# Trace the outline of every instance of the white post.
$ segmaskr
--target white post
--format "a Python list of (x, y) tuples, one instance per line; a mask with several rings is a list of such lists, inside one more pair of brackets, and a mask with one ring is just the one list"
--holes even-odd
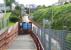
[(50, 31), (51, 27), (50, 23), (48, 24), (49, 26), (48, 38), (49, 42), (48, 41), (49, 46), (48, 44), (48, 50), (51, 50), (51, 35)]
[(30, 8), (30, 4), (29, 7), (29, 17), (30, 15), (30, 10), (31, 12)]
[(7, 9), (5, 2), (4, 4), (4, 12), (6, 15), (6, 7)]
[(43, 19), (43, 33), (41, 33), (42, 45), (43, 43), (44, 50), (46, 50), (46, 42), (45, 31), (45, 19)]

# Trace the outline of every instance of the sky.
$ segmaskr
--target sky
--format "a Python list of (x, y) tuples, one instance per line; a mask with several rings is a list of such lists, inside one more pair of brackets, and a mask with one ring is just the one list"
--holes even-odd
[(25, 5), (27, 4), (31, 4), (40, 5), (44, 5), (48, 6), (57, 2), (59, 1), (57, 0), (15, 0), (18, 2), (21, 4), (21, 3)]
[(4, 3), (4, 0), (0, 0), (0, 3)]
[[(57, 0), (17, 0), (15, 1), (21, 4), (25, 4), (23, 5), (30, 4), (40, 5), (44, 5), (48, 6), (53, 4), (59, 1)], [(0, 3), (4, 3), (4, 0), (0, 0)]]

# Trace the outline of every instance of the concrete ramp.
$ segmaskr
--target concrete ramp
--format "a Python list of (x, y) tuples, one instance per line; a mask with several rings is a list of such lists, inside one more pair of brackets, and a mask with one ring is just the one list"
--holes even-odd
[(36, 46), (31, 36), (29, 35), (19, 35), (17, 39), (16, 39), (12, 45), (13, 46), (9, 46), (11, 47), (7, 50), (37, 50)]

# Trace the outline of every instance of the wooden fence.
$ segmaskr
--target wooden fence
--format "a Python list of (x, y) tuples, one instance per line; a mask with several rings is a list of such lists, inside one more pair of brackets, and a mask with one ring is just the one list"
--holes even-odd
[(0, 38), (0, 50), (6, 50), (8, 47), (9, 49), (9, 47), (18, 35), (18, 23), (15, 24), (15, 25), (11, 27), (7, 30), (5, 32), (1, 33)]

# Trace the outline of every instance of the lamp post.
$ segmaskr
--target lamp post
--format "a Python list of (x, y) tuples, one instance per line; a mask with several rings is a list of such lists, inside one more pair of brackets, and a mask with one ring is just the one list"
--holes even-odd
[(21, 5), (21, 16), (24, 16), (24, 5)]
[[(54, 22), (53, 17), (54, 19), (53, 13), (53, 9), (51, 9), (51, 16), (52, 14), (51, 20), (49, 20), (43, 19), (43, 28), (45, 29), (45, 25), (48, 24), (48, 30), (49, 28), (48, 33), (48, 50), (51, 50), (51, 36), (52, 36), (50, 32), (51, 28), (51, 24)], [(44, 32), (45, 35), (45, 30)], [(45, 36), (45, 38), (46, 38), (46, 37)], [(46, 45), (46, 44), (45, 43), (45, 45)]]
[(48, 37), (48, 42), (49, 40), (48, 45), (49, 43), (48, 47), (48, 50), (51, 50), (51, 32), (50, 34), (51, 26), (51, 22), (49, 20), (48, 24), (49, 28)]
[(44, 50), (46, 50), (46, 43), (45, 39), (46, 41), (45, 32), (45, 19), (43, 19), (43, 33), (41, 33), (42, 45), (43, 43)]
[(44, 34), (43, 35), (43, 41), (44, 45), (43, 43), (45, 49), (43, 50), (46, 50), (47, 49), (46, 46), (46, 37), (45, 34), (46, 36), (45, 29), (45, 25), (48, 24), (48, 30), (49, 28), (48, 36), (48, 50), (51, 50), (51, 35), (50, 31), (51, 27), (51, 21), (44, 19), (43, 20), (43, 27), (44, 31), (43, 29)]
[(29, 5), (29, 16), (31, 16), (31, 5)]
[(4, 10), (6, 15), (6, 5), (4, 5)]

